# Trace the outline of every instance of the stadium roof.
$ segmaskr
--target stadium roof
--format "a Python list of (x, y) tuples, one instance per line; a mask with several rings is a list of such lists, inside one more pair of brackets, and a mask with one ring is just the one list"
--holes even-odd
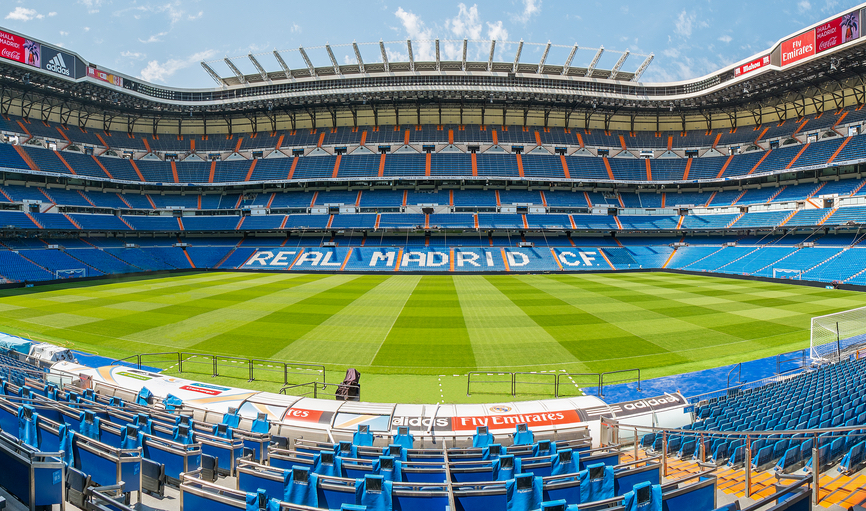
[[(522, 61), (518, 42), (512, 62), (481, 61), (455, 60), (416, 61), (412, 49), (435, 41), (405, 41), (398, 44), (411, 57), (401, 62), (389, 60), (389, 48), (396, 43), (351, 44), (357, 50), (354, 64), (338, 64), (331, 51), (327, 62), (313, 61), (305, 48), (270, 53), (278, 68), (259, 54), (222, 60), (234, 76), (221, 77), (214, 61), (202, 63), (220, 85), (214, 88), (182, 89), (157, 85), (110, 70), (68, 51), (0, 28), (0, 40), (20, 48), (0, 57), (0, 112), (8, 114), (12, 104), (27, 118), (36, 112), (44, 118), (58, 115), (65, 124), (73, 110), (80, 122), (101, 116), (106, 126), (125, 122), (131, 131), (170, 122), (179, 125), (249, 124), (249, 129), (257, 132), (259, 121), (275, 130), (278, 122), (290, 120), (292, 127), (358, 122), (359, 115), (378, 125), (381, 112), (421, 118), (421, 111), (442, 113), (443, 109), (459, 110), (460, 123), (482, 122), (522, 114), (524, 124), (546, 124), (551, 114), (566, 125), (581, 117), (588, 126), (590, 119), (622, 122), (666, 118), (681, 118), (684, 131), (687, 122), (712, 126), (716, 119), (726, 119), (729, 125), (761, 123), (764, 115), (782, 118), (841, 105), (853, 96), (858, 103), (866, 102), (866, 38), (859, 38), (863, 4), (779, 40), (764, 52), (697, 79), (667, 83), (644, 83), (636, 81), (653, 56), (621, 54), (613, 70), (599, 70), (590, 62), (571, 59), (560, 63)], [(306, 65), (297, 69), (284, 65), (287, 52), (297, 52)], [(25, 42), (41, 49), (37, 63), (26, 61)], [(378, 46), (380, 62), (367, 62), (362, 54)], [(495, 41), (443, 41), (439, 44), (489, 44), (492, 50)], [(241, 72), (241, 58), (257, 72)], [(464, 112), (473, 117), (464, 122)]]

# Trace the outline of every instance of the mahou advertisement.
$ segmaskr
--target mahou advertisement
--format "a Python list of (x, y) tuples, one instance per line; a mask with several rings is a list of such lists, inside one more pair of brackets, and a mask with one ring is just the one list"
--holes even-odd
[(41, 45), (28, 39), (1, 31), (0, 32), (0, 54), (3, 58), (30, 65), (36, 67), (41, 67)]
[(831, 49), (837, 46), (854, 40), (859, 38), (860, 12), (852, 12), (823, 24), (816, 28), (816, 44), (818, 53)]
[(120, 87), (123, 87), (123, 78), (112, 74), (107, 73), (98, 69), (94, 67), (87, 67), (87, 76), (98, 80), (113, 84)]
[(767, 55), (746, 64), (744, 64), (734, 69), (734, 76), (737, 77), (743, 75), (761, 68), (770, 64), (770, 57), (771, 56)]
[(783, 42), (781, 45), (781, 66), (784, 67), (792, 64), (811, 56), (815, 55), (816, 51), (815, 36), (815, 31), (811, 30), (807, 32)]

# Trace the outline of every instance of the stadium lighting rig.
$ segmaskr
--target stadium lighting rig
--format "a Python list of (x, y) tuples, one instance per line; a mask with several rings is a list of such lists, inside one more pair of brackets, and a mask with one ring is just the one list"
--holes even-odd
[[(350, 45), (336, 45), (326, 44), (320, 47), (274, 50), (272, 54), (286, 79), (290, 80), (308, 77), (317, 78), (321, 75), (347, 76), (356, 73), (391, 73), (403, 71), (415, 72), (432, 70), (429, 63), (419, 69), (414, 43), (433, 44), (435, 71), (470, 71), (485, 70), (489, 73), (508, 71), (513, 74), (522, 73), (532, 75), (554, 74), (561, 76), (576, 76), (574, 61), (580, 50), (596, 50), (595, 54), (589, 64), (579, 72), (583, 77), (591, 78), (605, 50), (620, 56), (612, 71), (605, 71), (606, 78), (613, 79), (625, 75), (620, 80), (637, 81), (652, 61), (653, 55), (633, 54), (646, 58), (634, 74), (623, 73), (622, 67), (632, 52), (623, 52), (581, 47), (576, 43), (571, 46), (548, 43), (532, 43), (523, 41), (475, 40), (466, 38), (458, 40), (431, 40), (379, 41), (375, 43), (351, 43), (357, 65), (357, 70), (349, 64), (341, 65), (335, 55), (334, 48)], [(237, 57), (227, 57), (222, 60), (232, 73), (229, 78), (220, 76), (212, 66), (216, 61), (201, 61), (208, 74), (223, 87), (235, 85), (255, 85), (261, 82), (273, 82), (273, 75), (268, 72), (260, 54), (242, 55), (253, 63), (257, 73), (243, 76), (232, 63)], [(541, 56), (537, 66), (521, 66), (522, 52), (526, 44), (542, 47)], [(563, 65), (549, 64), (550, 51), (555, 47), (569, 50), (568, 56)], [(377, 46), (376, 65), (372, 68), (365, 63), (360, 46)], [(403, 44), (408, 56), (407, 62), (397, 62), (393, 60), (394, 53), (388, 54), (388, 45)], [(513, 62), (508, 63), (495, 61), (497, 45), (506, 52), (510, 45), (515, 49)], [(325, 48), (329, 62), (320, 66), (307, 53), (310, 48)], [(306, 66), (294, 70), (290, 68), (283, 55), (297, 51)], [(441, 43), (445, 43), (450, 52), (457, 49), (455, 60), (442, 60)], [(486, 53), (486, 61), (475, 62), (471, 56)], [(470, 45), (482, 46), (477, 53)], [(292, 72), (301, 72), (297, 77)]]

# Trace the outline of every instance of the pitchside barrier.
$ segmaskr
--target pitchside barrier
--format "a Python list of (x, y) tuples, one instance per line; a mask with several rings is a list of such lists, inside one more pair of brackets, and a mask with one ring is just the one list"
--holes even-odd
[(262, 359), (254, 359), (208, 354), (184, 352), (165, 352), (163, 353), (149, 353), (134, 355), (123, 359), (115, 360), (112, 364), (132, 366), (137, 369), (157, 368), (166, 373), (176, 372), (180, 374), (190, 373), (215, 377), (223, 377), (278, 383), (284, 386), (296, 381), (309, 382), (311, 379), (322, 384), (326, 384), (326, 370), (324, 365), (293, 363)]
[[(542, 395), (560, 397), (582, 395), (581, 388), (596, 387), (598, 392), (598, 397), (603, 397), (604, 387), (615, 384), (626, 383), (637, 383), (637, 390), (640, 391), (641, 379), (640, 369), (629, 369), (600, 373), (567, 373), (560, 369), (560, 373), (555, 370), (530, 372), (472, 371), (467, 373), (467, 396), (471, 396), (473, 383), (476, 389), (482, 385), (481, 393), (490, 394), (503, 394), (508, 393), (512, 396)], [(566, 389), (573, 388), (578, 391), (570, 393)], [(629, 374), (632, 376), (613, 376)]]

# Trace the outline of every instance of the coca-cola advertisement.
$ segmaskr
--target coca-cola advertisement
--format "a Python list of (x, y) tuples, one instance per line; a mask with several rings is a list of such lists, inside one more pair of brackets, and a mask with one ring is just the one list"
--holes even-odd
[(41, 45), (34, 41), (2, 31), (0, 31), (0, 54), (3, 58), (30, 65), (36, 67), (41, 67)]
[(816, 55), (815, 33), (814, 29), (809, 31), (785, 41), (781, 45), (781, 66), (784, 67), (795, 63), (810, 56)]
[(770, 57), (771, 56), (767, 55), (762, 57), (745, 64), (741, 65), (734, 69), (734, 76), (737, 77), (751, 72), (761, 68), (770, 64)]
[(851, 12), (821, 25), (816, 28), (816, 36), (817, 52), (822, 52), (833, 48), (839, 45), (859, 38), (860, 12)]

